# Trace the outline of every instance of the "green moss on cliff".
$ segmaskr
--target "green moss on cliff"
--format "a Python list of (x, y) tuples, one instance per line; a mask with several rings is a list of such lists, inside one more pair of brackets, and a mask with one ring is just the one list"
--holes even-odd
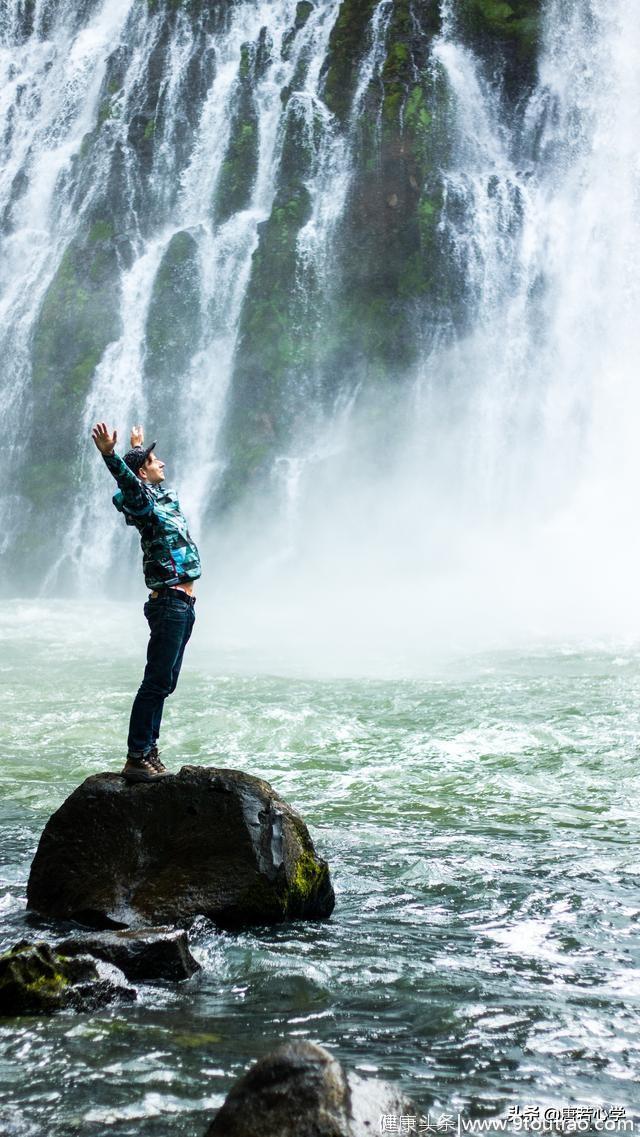
[(414, 325), (416, 303), (430, 302), (433, 291), (440, 291), (437, 226), (442, 200), (440, 171), (445, 163), (448, 108), (447, 93), (430, 58), (430, 46), (442, 27), (439, 6), (436, 2), (418, 5), (410, 0), (395, 0), (387, 26), (384, 64), (366, 94), (356, 132), (356, 170), (340, 235), (341, 302), (336, 307), (336, 355), (348, 372), (368, 386), (402, 376), (414, 363), (417, 344)]
[[(120, 333), (118, 267), (112, 219), (98, 215), (82, 236), (77, 237), (67, 248), (45, 295), (34, 329), (32, 357), (32, 379), (38, 410), (33, 440), (38, 448), (39, 460), (37, 469), (32, 465), (25, 472), (26, 493), (41, 506), (51, 496), (58, 494), (72, 474), (72, 462), (78, 443), (78, 424), (93, 375), (107, 347)], [(60, 473), (61, 481), (56, 487), (55, 479), (43, 476), (43, 470)], [(49, 428), (52, 421), (56, 423), (55, 438)], [(59, 461), (60, 452), (65, 454), (64, 463)]]
[(293, 384), (298, 387), (312, 357), (315, 328), (309, 324), (304, 294), (298, 286), (298, 235), (311, 214), (311, 199), (304, 180), (313, 152), (306, 117), (293, 100), (288, 106), (279, 175), (279, 186), (270, 217), (260, 225), (258, 245), (253, 257), (250, 281), (241, 317), (231, 396), (223, 428), (228, 464), (219, 499), (219, 504), (227, 504), (238, 497), (247, 483), (257, 474), (266, 472), (275, 451), (286, 446), (290, 436), (290, 426), (296, 410), (289, 398)]
[(117, 267), (111, 239), (113, 231), (110, 221), (97, 221), (85, 239), (73, 242), (67, 249), (45, 296), (35, 330), (33, 350), (33, 382), (39, 386), (47, 386), (51, 403), (60, 410), (69, 396), (84, 397), (90, 377), (105, 348), (120, 333), (113, 291), (113, 280)]
[(259, 144), (258, 129), (258, 118), (254, 100), (255, 83), (263, 67), (270, 48), (263, 35), (256, 44), (244, 44), (241, 49), (238, 77), (238, 96), (234, 104), (235, 110), (230, 130), (229, 143), (214, 196), (213, 217), (215, 223), (222, 224), (231, 216), (249, 205), (257, 172)]
[(165, 251), (154, 282), (145, 331), (146, 352), (145, 359), (145, 375), (162, 389), (163, 384), (175, 389), (175, 383), (184, 372), (192, 355), (197, 349), (200, 336), (200, 286), (197, 242), (188, 231), (180, 231), (172, 237)]
[(517, 101), (531, 85), (535, 77), (542, 24), (542, 12), (545, 0), (465, 0), (459, 0), (456, 17), (460, 34), (472, 48), (489, 61), (493, 68), (500, 59), (504, 72), (509, 97)]
[(337, 19), (331, 33), (325, 69), (324, 97), (329, 109), (343, 120), (347, 117), (357, 82), (358, 72), (357, 64), (366, 50), (366, 34), (377, 0), (342, 0)]
[(459, 10), (461, 19), (466, 22), (469, 28), (481, 34), (489, 33), (504, 39), (516, 41), (529, 51), (537, 46), (540, 32), (541, 12), (541, 0), (468, 0), (459, 0)]
[[(242, 318), (231, 393), (224, 430), (229, 466), (220, 499), (226, 503), (240, 495), (248, 482), (269, 472), (275, 452), (286, 452), (305, 410), (305, 392), (328, 406), (345, 382), (368, 384), (398, 379), (412, 368), (417, 348), (415, 321), (417, 305), (440, 304), (447, 287), (437, 227), (442, 205), (441, 169), (446, 165), (449, 128), (448, 91), (429, 54), (433, 40), (442, 27), (438, 0), (394, 0), (387, 25), (384, 63), (363, 96), (357, 123), (349, 120), (360, 61), (371, 43), (370, 24), (375, 5), (367, 0), (343, 0), (330, 39), (324, 86), (325, 100), (349, 135), (355, 163), (346, 210), (336, 235), (331, 277), (336, 292), (327, 296), (316, 295), (310, 271), (297, 260), (297, 238), (311, 208), (304, 178), (310, 161), (304, 152), (304, 130), (298, 129), (297, 146), (288, 145), (295, 133), (289, 120), (277, 195), (271, 218), (262, 228)], [(286, 91), (287, 107), (295, 106), (295, 92)]]

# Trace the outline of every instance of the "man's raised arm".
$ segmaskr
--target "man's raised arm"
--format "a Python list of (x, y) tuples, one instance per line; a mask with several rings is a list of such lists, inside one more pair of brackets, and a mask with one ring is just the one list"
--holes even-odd
[[(123, 494), (127, 505), (134, 511), (147, 508), (149, 504), (147, 495), (140, 480), (115, 451), (117, 436), (116, 430), (111, 434), (106, 423), (97, 423), (92, 430), (92, 439)], [(142, 428), (138, 427), (133, 430), (142, 434)]]

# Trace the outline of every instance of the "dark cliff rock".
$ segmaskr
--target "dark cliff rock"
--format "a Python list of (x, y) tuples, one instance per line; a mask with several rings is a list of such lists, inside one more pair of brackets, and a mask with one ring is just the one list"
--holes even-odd
[(235, 213), (249, 207), (258, 164), (259, 130), (258, 115), (254, 100), (255, 84), (259, 80), (268, 46), (263, 35), (257, 43), (247, 43), (242, 46), (241, 59), (237, 83), (238, 94), (230, 130), (229, 140), (213, 203), (213, 219), (216, 224), (223, 224)]
[(175, 233), (167, 245), (156, 275), (146, 323), (146, 342), (145, 373), (147, 380), (154, 385), (154, 405), (156, 415), (165, 410), (168, 418), (175, 407), (175, 377), (198, 348), (201, 333), (200, 286), (197, 243), (192, 234), (185, 230)]
[(408, 0), (394, 0), (386, 31), (384, 60), (379, 77), (365, 94), (362, 111), (353, 127), (354, 174), (347, 204), (337, 237), (339, 293), (350, 300), (335, 307), (336, 352), (341, 361), (341, 369), (351, 373), (354, 382), (401, 381), (414, 362), (420, 349), (418, 308), (423, 322), (428, 310), (438, 310), (447, 294), (447, 275), (436, 236), (442, 198), (441, 171), (446, 163), (449, 107), (447, 91), (439, 72), (431, 63), (431, 45), (441, 30), (440, 6), (432, 0), (420, 6)]
[(81, 955), (72, 958), (42, 942), (33, 944), (22, 941), (0, 957), (0, 1016), (13, 1016), (27, 1014), (48, 1014), (61, 1009), (91, 1011), (117, 1000), (135, 1001), (136, 992), (117, 981), (114, 975), (101, 975), (94, 959)]
[(95, 934), (86, 934), (75, 936), (56, 945), (56, 951), (66, 956), (89, 955), (112, 964), (121, 970), (127, 979), (134, 981), (167, 980), (175, 982), (188, 979), (199, 970), (200, 966), (190, 953), (185, 931), (166, 928), (147, 928), (132, 930), (127, 929)]
[(262, 780), (239, 772), (186, 765), (180, 772), (149, 783), (130, 785), (115, 773), (89, 777), (47, 822), (31, 868), (27, 894), (28, 906), (47, 916), (76, 920), (94, 927), (139, 926), (151, 923), (181, 925), (202, 914), (224, 929), (296, 918), (319, 919), (330, 915), (335, 901), (326, 862), (317, 857), (303, 819)]
[(225, 504), (238, 498), (248, 482), (257, 476), (267, 473), (275, 450), (286, 448), (296, 407), (292, 394), (292, 384), (301, 392), (313, 345), (313, 331), (306, 316), (306, 305), (297, 282), (299, 263), (297, 244), (299, 232), (310, 217), (311, 201), (306, 182), (313, 157), (313, 140), (310, 136), (304, 110), (291, 96), (285, 108), (283, 138), (278, 180), (279, 186), (269, 218), (258, 226), (259, 241), (253, 256), (251, 276), (240, 321), (233, 382), (222, 430), (228, 461), (228, 467), (218, 497), (218, 504)]
[[(34, 329), (32, 357), (32, 384), (39, 411), (34, 430), (34, 442), (38, 452), (38, 463), (30, 462), (24, 474), (23, 489), (39, 510), (46, 511), (62, 492), (67, 491), (75, 457), (79, 449), (78, 422), (96, 369), (108, 345), (119, 336), (121, 329), (120, 314), (119, 254), (114, 238), (114, 223), (107, 211), (97, 210), (93, 222), (68, 245), (44, 297)], [(55, 433), (51, 431), (51, 421), (56, 423)]]
[[(392, 0), (382, 42), (382, 62), (354, 112), (353, 102), (363, 59), (372, 46), (372, 17), (377, 5), (369, 0), (342, 0), (322, 68), (324, 101), (336, 119), (329, 128), (326, 121), (311, 122), (297, 98), (295, 81), (284, 93), (283, 147), (271, 217), (259, 226), (259, 242), (243, 307), (225, 419), (220, 436), (227, 463), (212, 512), (234, 505), (258, 480), (264, 488), (276, 453), (283, 454), (312, 423), (313, 412), (330, 411), (338, 392), (402, 379), (414, 363), (421, 342), (416, 319), (416, 306), (441, 309), (450, 290), (436, 233), (442, 201), (441, 169), (446, 159), (449, 108), (446, 89), (431, 63), (431, 47), (442, 26), (438, 0), (419, 5), (409, 0)], [(298, 246), (299, 233), (311, 215), (310, 185), (326, 131), (345, 134), (353, 165), (345, 210), (332, 238), (330, 288), (318, 281)]]
[(517, 100), (523, 96), (531, 85), (535, 77), (542, 25), (542, 16), (545, 0), (458, 0), (454, 13), (458, 33), (476, 52), (485, 58), (493, 70), (499, 68), (503, 70), (510, 98)]
[(358, 66), (367, 49), (367, 38), (371, 19), (376, 7), (376, 0), (342, 0), (330, 38), (328, 54), (323, 66), (324, 74), (324, 94), (327, 105), (338, 118), (345, 120), (349, 113), (358, 78)]
[(379, 1132), (381, 1114), (418, 1116), (418, 1111), (392, 1087), (383, 1082), (367, 1081), (346, 1074), (338, 1061), (322, 1048), (304, 1040), (284, 1044), (256, 1063), (232, 1088), (225, 1102), (206, 1132), (205, 1137), (338, 1137), (363, 1137)]
[[(313, 436), (317, 424), (356, 389), (374, 402), (379, 390), (412, 378), (417, 357), (427, 357), (430, 344), (466, 328), (466, 268), (443, 232), (443, 178), (455, 133), (455, 102), (433, 45), (443, 31), (440, 0), (390, 0), (381, 12), (375, 0), (340, 0), (324, 59), (317, 58), (319, 40), (309, 33), (319, 13), (311, 0), (300, 0), (281, 44), (264, 28), (239, 51), (233, 98), (229, 104), (229, 140), (218, 183), (191, 230), (182, 229), (181, 185), (200, 137), (202, 113), (219, 65), (217, 36), (228, 28), (235, 7), (196, 0), (149, 0), (133, 6), (123, 35), (106, 63), (94, 119), (63, 177), (75, 188), (70, 201), (77, 224), (65, 232), (48, 285), (38, 297), (30, 342), (29, 446), (10, 473), (22, 504), (15, 534), (28, 564), (37, 557), (46, 570), (59, 556), (65, 519), (56, 520), (51, 506), (79, 475), (88, 442), (77, 433), (96, 370), (122, 332), (122, 279), (149, 239), (173, 231), (155, 281), (142, 346), (144, 382), (159, 416), (171, 413), (196, 351), (216, 351), (212, 328), (226, 338), (231, 329), (217, 326), (215, 308), (201, 312), (202, 226), (217, 229), (250, 205), (256, 180), (261, 134), (259, 86), (277, 52), (297, 63), (281, 91), (272, 200), (258, 237), (237, 331), (231, 379), (215, 446), (222, 472), (208, 518), (245, 501), (245, 492), (268, 486), (275, 460)], [(506, 128), (518, 119), (536, 79), (546, 0), (452, 0), (448, 25), (451, 36), (472, 50), (503, 108)], [(311, 264), (299, 246), (299, 234), (312, 215), (314, 184), (328, 152), (327, 138), (344, 141), (349, 167), (345, 208), (327, 236), (326, 268)], [(22, 222), (23, 202), (32, 175), (29, 160), (15, 174), (4, 223), (9, 230)], [(20, 8), (18, 43), (33, 30), (34, 5), (31, 0)], [(310, 101), (306, 81), (312, 61), (320, 76), (318, 96)], [(79, 27), (92, 7), (84, 0), (69, 17)], [(54, 4), (42, 11), (42, 34), (49, 35)], [(376, 12), (379, 41), (375, 62), (370, 57)], [(176, 60), (189, 42), (189, 58), (181, 68)], [(145, 61), (139, 72), (134, 63), (141, 51)]]

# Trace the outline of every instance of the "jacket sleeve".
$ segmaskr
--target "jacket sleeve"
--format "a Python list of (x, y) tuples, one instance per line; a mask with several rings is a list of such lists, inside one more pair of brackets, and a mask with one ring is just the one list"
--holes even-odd
[(149, 512), (152, 507), (147, 494), (140, 480), (129, 468), (115, 451), (108, 455), (103, 455), (104, 462), (114, 478), (123, 495), (125, 508), (133, 513), (139, 514)]

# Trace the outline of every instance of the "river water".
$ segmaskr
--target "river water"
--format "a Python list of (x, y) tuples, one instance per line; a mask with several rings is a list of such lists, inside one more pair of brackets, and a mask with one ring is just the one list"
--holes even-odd
[[(306, 819), (317, 847), (331, 867), (338, 902), (331, 920), (220, 934), (202, 922), (192, 930), (193, 949), (204, 970), (184, 985), (140, 987), (138, 1003), (91, 1014), (6, 1022), (1, 1025), (0, 1106), (3, 1134), (60, 1137), (200, 1134), (236, 1076), (283, 1038), (304, 1038), (322, 1044), (364, 1077), (385, 1077), (401, 1083), (423, 1113), (469, 1117), (502, 1114), (511, 1106), (625, 1106), (628, 1117), (640, 1118), (640, 974), (637, 816), (640, 660), (638, 643), (572, 642), (464, 650), (421, 659), (399, 677), (376, 663), (365, 678), (319, 673), (277, 655), (259, 657), (230, 635), (214, 637), (203, 607), (177, 694), (167, 708), (163, 751), (170, 769), (192, 762), (240, 769), (266, 778)], [(46, 818), (85, 776), (119, 768), (132, 689), (139, 678), (145, 631), (139, 606), (26, 601), (7, 606), (0, 621), (2, 682), (0, 710), (3, 946), (38, 931), (25, 922), (25, 888), (31, 859)]]

